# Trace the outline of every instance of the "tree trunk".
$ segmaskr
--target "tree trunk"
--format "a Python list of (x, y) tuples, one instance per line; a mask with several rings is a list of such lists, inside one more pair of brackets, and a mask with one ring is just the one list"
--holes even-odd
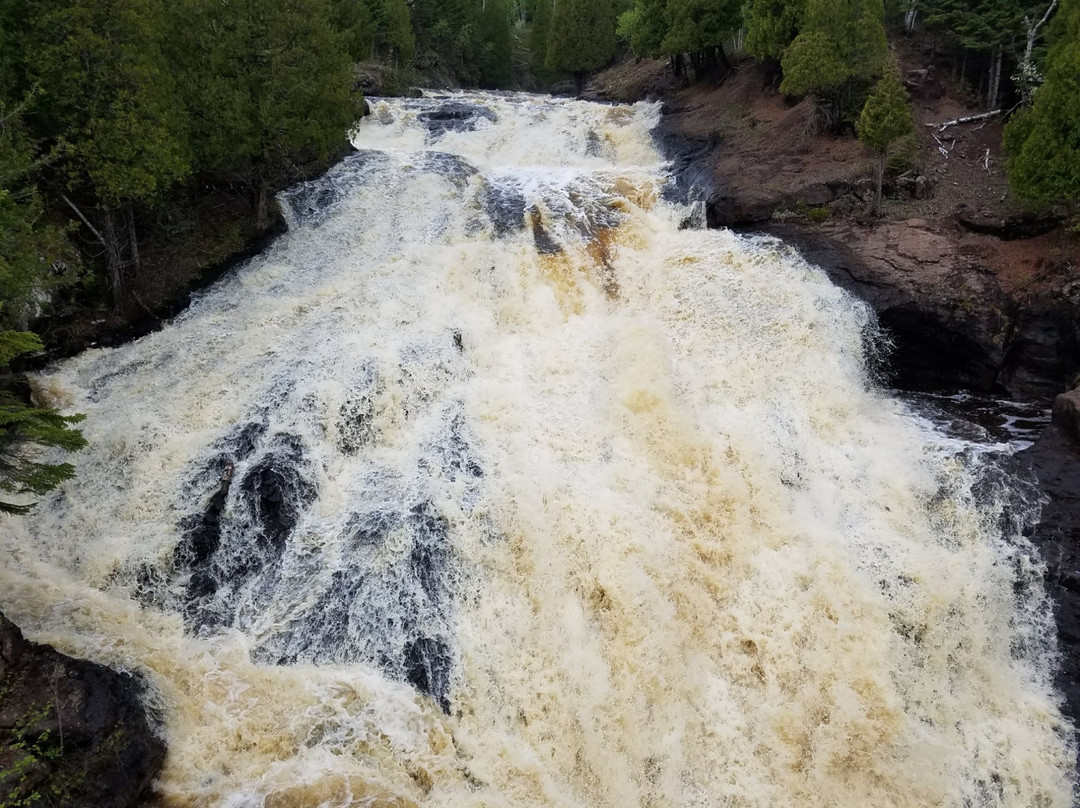
[(126, 215), (129, 244), (129, 253), (131, 260), (131, 264), (135, 278), (139, 277), (141, 273), (141, 263), (133, 210), (133, 206), (129, 203), (126, 210)]
[(911, 33), (913, 31), (917, 15), (917, 0), (910, 0), (908, 9), (905, 14), (904, 23), (905, 32)]
[(717, 47), (717, 55), (720, 64), (723, 69), (723, 77), (725, 77), (731, 72), (732, 68), (730, 61), (727, 56), (723, 45), (719, 44)]
[(883, 191), (883, 176), (886, 164), (887, 156), (886, 150), (882, 150), (879, 155), (877, 170), (877, 179), (874, 206), (874, 216), (881, 217), (881, 207)]
[(990, 65), (989, 82), (987, 97), (987, 109), (995, 109), (997, 105), (1000, 88), (1000, 83), (1003, 59), (1001, 45), (995, 45), (992, 52)]
[(114, 308), (120, 309), (125, 301), (126, 295), (126, 286), (124, 276), (124, 263), (113, 210), (107, 206), (102, 207), (103, 219), (102, 235), (106, 253), (106, 263), (108, 279), (112, 294)]
[(1044, 15), (1036, 22), (1025, 16), (1024, 20), (1026, 28), (1026, 42), (1024, 54), (1018, 67), (1018, 87), (1021, 94), (1022, 101), (1025, 106), (1031, 106), (1033, 93), (1039, 82), (1039, 76), (1033, 61), (1032, 55), (1039, 31), (1053, 13), (1059, 0), (1052, 0)]
[(268, 182), (264, 174), (264, 169), (261, 163), (257, 171), (256, 184), (256, 222), (257, 228), (261, 231), (265, 231), (269, 225), (269, 191)]

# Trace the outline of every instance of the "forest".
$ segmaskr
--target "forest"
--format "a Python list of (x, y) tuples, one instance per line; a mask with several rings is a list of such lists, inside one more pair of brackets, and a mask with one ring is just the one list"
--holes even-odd
[(274, 228), (274, 193), (325, 168), (348, 148), (347, 132), (366, 111), (359, 65), (378, 66), (383, 93), (425, 85), (582, 92), (589, 74), (620, 58), (665, 59), (684, 81), (721, 81), (737, 60), (752, 57), (768, 64), (779, 91), (794, 100), (812, 95), (834, 132), (854, 131), (879, 157), (879, 186), (890, 146), (911, 128), (908, 100), (890, 55), (888, 37), (923, 31), (952, 66), (954, 81), (1011, 120), (1005, 130), (1012, 188), (1027, 205), (1075, 211), (1080, 189), (1080, 0), (682, 0), (133, 0), (0, 0), (0, 363), (6, 369), (0, 399), (0, 489), (8, 494), (40, 494), (71, 474), (70, 466), (34, 464), (24, 450), (31, 445), (80, 446), (75, 420), (33, 404), (18, 374), (20, 356), (33, 355), (62, 334), (71, 312), (131, 320), (142, 312), (155, 316), (171, 295)]

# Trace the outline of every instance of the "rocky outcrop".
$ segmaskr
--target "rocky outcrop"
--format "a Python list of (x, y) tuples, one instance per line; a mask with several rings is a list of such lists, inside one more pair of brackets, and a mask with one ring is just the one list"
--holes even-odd
[(165, 751), (164, 743), (154, 734), (139, 698), (141, 687), (137, 679), (84, 660), (73, 659), (47, 647), (25, 641), (18, 628), (0, 614), (0, 805), (54, 805), (66, 808), (126, 808), (137, 805), (161, 765)]
[(914, 219), (866, 227), (845, 223), (816, 226), (774, 225), (765, 230), (795, 246), (810, 261), (822, 267), (837, 284), (870, 303), (894, 345), (890, 366), (893, 384), (904, 389), (925, 390), (966, 388), (1048, 399), (1065, 387), (1066, 379), (1080, 368), (1080, 294), (1048, 291), (1018, 295), (1004, 290), (993, 272), (960, 249), (955, 240), (934, 230), (925, 220)]
[(1080, 726), (1080, 444), (1071, 438), (1062, 423), (1070, 423), (1069, 417), (1061, 414), (1065, 410), (1055, 406), (1055, 422), (1046, 429), (1035, 444), (1018, 455), (1019, 459), (1028, 464), (1037, 476), (1041, 491), (1048, 498), (1032, 537), (1047, 565), (1045, 586), (1055, 605), (1060, 661), (1057, 684), (1065, 700), (1065, 712), (1075, 725)]
[[(1057, 395), (1052, 410), (1052, 421), (1066, 433), (1076, 445), (1080, 445), (1080, 389)], [(1080, 488), (1077, 488), (1078, 494), (1080, 496)]]

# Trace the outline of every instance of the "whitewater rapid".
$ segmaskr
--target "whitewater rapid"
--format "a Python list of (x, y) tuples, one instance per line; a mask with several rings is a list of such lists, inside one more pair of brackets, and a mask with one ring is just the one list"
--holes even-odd
[(76, 477), (26, 517), (0, 522), (0, 608), (34, 639), (144, 677), (170, 751), (156, 788), (158, 805), (221, 808), (477, 806), (809, 808), (815, 806), (1065, 808), (1072, 805), (1075, 751), (1051, 684), (1055, 636), (1037, 556), (1020, 534), (1038, 503), (983, 455), (962, 451), (872, 382), (875, 329), (870, 311), (777, 241), (683, 227), (692, 217), (653, 142), (658, 105), (607, 106), (532, 96), (466, 95), (376, 101), (353, 137), (357, 151), (323, 177), (280, 196), (290, 232), (209, 290), (162, 330), (121, 348), (86, 351), (34, 380), (43, 400), (87, 415)]

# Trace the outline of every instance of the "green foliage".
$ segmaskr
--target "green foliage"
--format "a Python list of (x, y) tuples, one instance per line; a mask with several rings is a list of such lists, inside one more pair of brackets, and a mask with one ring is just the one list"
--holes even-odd
[(384, 0), (385, 16), (384, 14), (385, 27), (380, 28), (376, 36), (378, 42), (387, 49), (390, 57), (405, 65), (411, 62), (415, 53), (415, 41), (409, 8), (404, 0)]
[(894, 65), (878, 82), (875, 90), (866, 101), (856, 125), (859, 140), (878, 154), (877, 180), (874, 204), (874, 210), (880, 214), (883, 177), (889, 148), (898, 140), (914, 131), (908, 94), (901, 81), (898, 68)]
[(628, 40), (633, 51), (639, 56), (657, 58), (664, 54), (662, 46), (668, 31), (667, 21), (665, 15), (667, 0), (636, 0), (635, 7), (619, 16), (617, 31), (619, 36)]
[(273, 4), (258, 0), (232, 0), (228, 5), (212, 0), (179, 0), (173, 7), (178, 18), (173, 58), (181, 67), (183, 96), (191, 115), (192, 149), (198, 169), (203, 172), (230, 173), (252, 180), (298, 159), (324, 158), (344, 144), (346, 133), (358, 116), (359, 95), (351, 93), (352, 65), (342, 35), (332, 28), (328, 0), (279, 0)]
[(426, 63), (435, 62), (450, 70), (457, 80), (467, 84), (476, 84), (480, 78), (478, 60), (484, 45), (479, 33), (480, 17), (482, 10), (482, 0), (414, 0), (411, 4), (411, 17), (420, 58)]
[(54, 292), (77, 281), (79, 276), (77, 258), (62, 229), (44, 221), (42, 201), (30, 176), (33, 167), (32, 146), (23, 129), (17, 109), (8, 113), (0, 101), (0, 328), (22, 327), (48, 300)]
[(924, 0), (925, 22), (930, 28), (941, 32), (957, 45), (974, 50), (988, 50), (996, 45), (1009, 45), (1023, 33), (1025, 16), (1039, 18), (1049, 3), (1041, 0)]
[(553, 13), (553, 0), (537, 0), (530, 23), (528, 42), (531, 55), (530, 65), (534, 73), (543, 80), (548, 78), (547, 51)]
[[(52, 409), (34, 406), (19, 394), (17, 379), (7, 372), (0, 387), (0, 492), (18, 495), (42, 495), (74, 475), (74, 467), (67, 463), (41, 462), (39, 452), (42, 447), (55, 447), (70, 451), (82, 449), (86, 444), (81, 432), (71, 426), (83, 420), (83, 415), (64, 416)], [(0, 331), (0, 365), (6, 367), (16, 356), (42, 349), (42, 344), (36, 336), (28, 332)], [(33, 505), (0, 501), (0, 513), (21, 514), (30, 510)]]
[(480, 18), (479, 28), (481, 39), (485, 44), (479, 60), (481, 86), (491, 88), (508, 87), (512, 81), (512, 50), (509, 12), (506, 0), (487, 0)]
[(749, 9), (745, 46), (747, 53), (761, 60), (770, 58), (779, 60), (799, 32), (807, 0), (752, 0)]
[(662, 52), (669, 54), (702, 52), (719, 46), (741, 26), (740, 0), (668, 0), (665, 9), (665, 19), (667, 23), (667, 32), (662, 43)]
[(68, 188), (88, 190), (98, 200), (109, 206), (150, 200), (188, 173), (184, 121), (172, 78), (160, 48), (165, 21), (159, 0), (71, 0), (52, 5), (34, 20), (35, 42), (28, 55), (29, 76), (41, 88), (33, 103), (34, 117), (56, 135), (56, 154)]
[(615, 22), (613, 10), (610, 0), (555, 0), (546, 60), (546, 65), (551, 69), (575, 74), (581, 84), (585, 74), (601, 67), (611, 59), (615, 45)]
[(875, 90), (866, 101), (856, 125), (858, 136), (861, 142), (878, 153), (886, 153), (891, 145), (905, 135), (913, 131), (913, 125), (909, 98), (896, 69), (888, 71), (878, 82)]
[(883, 21), (884, 12), (881, 0), (808, 0), (802, 29), (785, 53), (782, 60), (784, 79), (780, 86), (781, 91), (790, 95), (803, 96), (813, 93), (829, 100), (838, 121), (859, 84), (881, 74), (888, 54)]
[(1080, 0), (1064, 0), (1048, 34), (1050, 45), (1045, 67), (1046, 81), (1035, 92), (1032, 107), (1013, 117), (1005, 129), (1005, 142), (1010, 185), (1020, 198), (1042, 205), (1058, 203), (1075, 206), (1080, 198)]
[(372, 10), (364, 0), (331, 0), (331, 24), (334, 30), (340, 33), (344, 47), (352, 60), (357, 62), (366, 60), (371, 57), (375, 38), (375, 27)]

